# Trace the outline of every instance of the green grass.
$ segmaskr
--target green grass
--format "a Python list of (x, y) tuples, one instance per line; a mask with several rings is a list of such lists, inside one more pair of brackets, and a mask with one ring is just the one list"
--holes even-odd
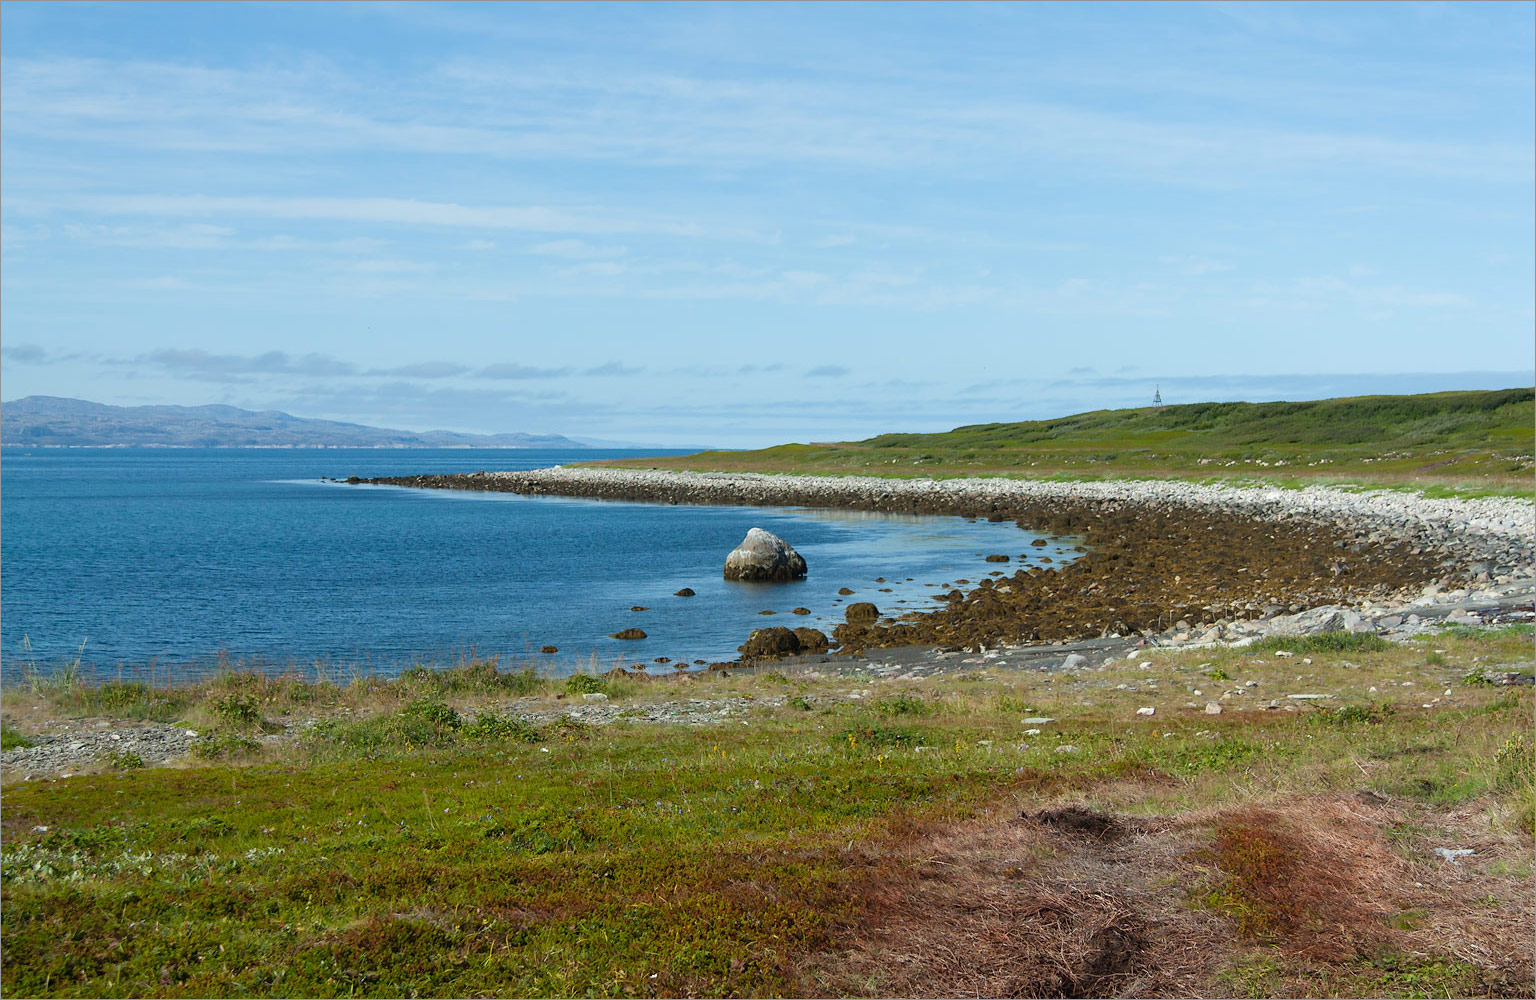
[(8, 726), (0, 725), (0, 750), (7, 750), (30, 747), (34, 745), (30, 739)]
[(1316, 482), (1408, 488), (1438, 496), (1532, 495), (1535, 390), (1518, 388), (1498, 391), (1338, 398), (1311, 402), (1199, 403), (1164, 407), (1094, 411), (1052, 420), (972, 425), (934, 434), (886, 434), (857, 442), (782, 445), (757, 451), (706, 452), (691, 456), (619, 460), (607, 464), (707, 470), (936, 477), (999, 474), (1065, 479), (1170, 476), (1215, 481), (1262, 480), (1298, 487)]
[[(484, 671), (312, 691), (242, 674), (177, 696), (221, 723), (203, 738), (225, 748), (198, 767), (118, 769), (56, 781), (7, 783), (3, 828), (3, 988), (8, 995), (822, 995), (833, 987), (808, 970), (807, 956), (836, 954), (876, 904), (889, 871), (862, 863), (918, 831), (1057, 802), (1087, 801), (1132, 816), (1207, 817), (1228, 806), (1360, 789), (1392, 793), (1421, 827), (1401, 840), (1412, 857), (1427, 856), (1438, 809), (1483, 810), (1489, 838), (1530, 797), (1532, 692), (1466, 685), (1431, 712), (1419, 705), (1477, 662), (1507, 660), (1525, 647), (1525, 636), (1485, 633), (1446, 637), (1444, 665), (1428, 664), (1418, 646), (1315, 648), (1310, 665), (1263, 650), (1148, 651), (1149, 670), (1125, 661), (1067, 676), (997, 670), (905, 683), (745, 674), (648, 685), (604, 677), (611, 698), (734, 697), (759, 705), (750, 716), (709, 727), (534, 722), (504, 709), (509, 682)], [(1409, 993), (1468, 983), (1469, 970), (1432, 958), (1324, 967), (1285, 953), (1272, 965), (1235, 965), (1205, 992), (1276, 990), (1282, 976), (1294, 992)], [(264, 720), (285, 717), (290, 698), (312, 696), (335, 711), (308, 734), (250, 756)], [(1336, 692), (1329, 709), (1264, 710), (1300, 677), (1302, 685)], [(1236, 931), (1251, 917), (1233, 883), (1216, 879), (1203, 890)], [(1226, 689), (1249, 690), (1217, 717), (1183, 707)], [(526, 705), (552, 711), (572, 702), (564, 688), (542, 683)], [(1230, 875), (1263, 876), (1263, 850), (1229, 859)], [(31, 693), (7, 700), (7, 713), (47, 706)], [(1030, 737), (1021, 721), (1034, 713), (1057, 718)], [(1531, 831), (1516, 817), (1519, 852), (1529, 856)], [(1150, 720), (1134, 714), (1146, 702), (1159, 706)]]
[(1299, 655), (1340, 652), (1380, 652), (1391, 648), (1388, 641), (1373, 633), (1354, 633), (1339, 631), (1300, 637), (1269, 637), (1254, 643), (1248, 648), (1252, 653), (1277, 652), (1288, 652)]

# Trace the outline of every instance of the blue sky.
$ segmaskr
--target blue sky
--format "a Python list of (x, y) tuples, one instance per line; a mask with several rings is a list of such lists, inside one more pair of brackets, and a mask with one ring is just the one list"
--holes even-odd
[(746, 446), (1049, 416), (1150, 400), (1270, 399), (1533, 383), (1533, 4), (1191, 5), (108, 5), (5, 3), (0, 8), (0, 375), (6, 400), (40, 392), (121, 404), (216, 402), (414, 429), (547, 432), (658, 444)]

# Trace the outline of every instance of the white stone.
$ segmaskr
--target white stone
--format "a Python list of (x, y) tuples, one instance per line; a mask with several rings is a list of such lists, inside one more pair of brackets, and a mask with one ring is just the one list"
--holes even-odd
[(1150, 716), (1154, 715), (1156, 710), (1155, 707), (1149, 706), (1144, 706), (1136, 709), (1136, 714), (1140, 716)]
[(808, 573), (805, 560), (781, 538), (760, 528), (752, 527), (743, 540), (727, 557), (724, 566), (724, 578), (734, 580), (783, 582), (803, 577)]

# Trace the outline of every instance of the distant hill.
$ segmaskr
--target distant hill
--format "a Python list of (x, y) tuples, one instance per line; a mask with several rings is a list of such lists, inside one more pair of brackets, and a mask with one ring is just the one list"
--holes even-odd
[(390, 448), (584, 448), (588, 446), (562, 436), (515, 433), (480, 435), (441, 431), (414, 432), (298, 417), (278, 411), (257, 412), (224, 405), (187, 406), (159, 405), (121, 407), (62, 397), (32, 396), (0, 404), (0, 444), (8, 446), (223, 447), (307, 448), (312, 447)]

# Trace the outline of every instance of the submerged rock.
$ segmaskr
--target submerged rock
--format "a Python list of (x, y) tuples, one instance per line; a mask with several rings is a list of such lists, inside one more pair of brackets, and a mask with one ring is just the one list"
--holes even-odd
[(749, 531), (742, 543), (727, 556), (724, 566), (724, 578), (734, 580), (773, 582), (783, 582), (804, 577), (807, 573), (806, 561), (780, 537), (754, 526)]

